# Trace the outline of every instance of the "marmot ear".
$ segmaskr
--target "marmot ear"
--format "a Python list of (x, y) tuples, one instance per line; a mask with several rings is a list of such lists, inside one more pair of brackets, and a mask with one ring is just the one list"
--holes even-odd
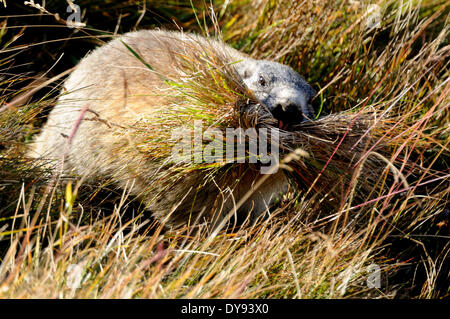
[(253, 74), (255, 70), (255, 65), (253, 61), (249, 59), (246, 59), (238, 63), (236, 63), (236, 69), (240, 76), (244, 79), (250, 78)]
[(251, 72), (250, 72), (251, 70), (247, 68), (244, 70), (243, 77), (243, 78), (247, 78), (251, 77)]

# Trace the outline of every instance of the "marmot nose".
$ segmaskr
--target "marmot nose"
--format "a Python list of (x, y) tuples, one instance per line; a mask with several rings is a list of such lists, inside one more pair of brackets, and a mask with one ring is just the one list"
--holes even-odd
[(286, 104), (288, 105), (277, 104), (275, 108), (272, 111), (272, 115), (278, 120), (288, 124), (297, 124), (303, 121), (303, 115), (301, 111), (301, 108), (294, 104)]

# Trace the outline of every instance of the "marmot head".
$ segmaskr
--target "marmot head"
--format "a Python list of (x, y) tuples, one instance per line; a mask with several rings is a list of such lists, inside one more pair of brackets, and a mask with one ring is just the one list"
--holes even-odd
[(279, 128), (285, 128), (290, 124), (297, 124), (303, 121), (313, 119), (314, 115), (314, 111), (311, 105), (311, 100), (314, 96), (315, 92), (309, 84), (296, 72), (290, 67), (275, 62), (260, 60), (246, 59), (236, 64), (236, 69), (246, 85), (254, 94), (261, 104), (265, 105), (279, 122)]

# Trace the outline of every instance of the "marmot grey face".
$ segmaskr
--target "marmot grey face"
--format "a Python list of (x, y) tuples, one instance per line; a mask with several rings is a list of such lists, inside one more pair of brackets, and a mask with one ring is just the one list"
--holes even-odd
[(247, 59), (238, 63), (236, 67), (238, 72), (247, 86), (254, 94), (257, 99), (270, 110), (273, 115), (279, 122), (279, 128), (285, 128), (290, 124), (297, 124), (303, 121), (313, 119), (314, 111), (311, 105), (311, 100), (314, 96), (315, 92), (307, 82), (296, 72), (291, 68), (285, 65), (279, 63), (261, 60)]

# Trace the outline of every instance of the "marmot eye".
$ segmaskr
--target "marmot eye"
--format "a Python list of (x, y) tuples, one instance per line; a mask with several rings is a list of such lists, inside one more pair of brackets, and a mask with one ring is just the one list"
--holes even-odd
[(260, 76), (259, 79), (259, 83), (261, 86), (265, 86), (266, 82), (264, 78), (265, 77)]

